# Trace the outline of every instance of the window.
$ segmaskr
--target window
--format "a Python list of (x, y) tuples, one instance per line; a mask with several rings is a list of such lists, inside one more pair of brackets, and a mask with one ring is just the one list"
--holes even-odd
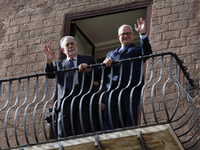
[[(119, 41), (117, 37), (118, 28), (123, 24), (128, 24), (132, 26), (134, 31), (134, 24), (137, 23), (137, 19), (141, 18), (146, 19), (147, 31), (147, 35), (149, 31), (150, 20), (151, 8), (152, 2), (142, 2), (129, 5), (122, 6), (101, 10), (81, 14), (71, 15), (67, 15), (65, 19), (66, 19), (65, 26), (64, 35), (71, 35), (76, 37), (79, 49), (78, 54), (89, 54), (94, 56), (96, 62), (102, 62), (108, 52), (115, 49), (120, 45)], [(136, 45), (140, 45), (139, 38), (139, 33), (135, 32), (134, 42)]]
[(72, 28), (73, 31), (75, 31), (71, 34), (75, 37), (78, 44), (78, 54), (83, 55), (90, 55), (94, 56), (94, 52), (95, 46), (93, 44), (88, 38), (82, 31), (74, 22), (72, 25), (73, 30)]

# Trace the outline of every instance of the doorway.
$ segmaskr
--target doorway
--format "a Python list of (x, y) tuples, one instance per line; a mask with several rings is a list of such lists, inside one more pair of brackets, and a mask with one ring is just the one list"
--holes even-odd
[[(150, 8), (151, 2), (144, 2), (139, 5), (135, 3), (131, 5), (122, 6), (103, 10), (99, 10), (82, 14), (71, 15), (67, 15), (65, 25), (64, 35), (70, 35), (74, 36), (77, 40), (78, 46), (79, 47), (78, 54), (83, 54), (92, 55), (97, 63), (101, 63), (104, 59), (109, 51), (116, 49), (120, 44), (117, 36), (118, 28), (123, 24), (127, 24), (131, 25), (134, 31), (134, 26), (137, 22), (137, 19), (142, 18), (146, 20), (147, 30), (147, 35), (150, 24)], [(140, 41), (139, 34), (136, 32), (134, 32), (134, 44), (140, 46)]]

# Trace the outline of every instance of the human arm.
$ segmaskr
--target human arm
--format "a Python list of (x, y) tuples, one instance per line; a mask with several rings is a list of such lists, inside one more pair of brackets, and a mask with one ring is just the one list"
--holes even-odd
[(103, 62), (105, 65), (109, 67), (109, 65), (110, 67), (113, 61), (114, 63), (114, 61), (111, 57), (107, 57)]
[(83, 72), (83, 70), (86, 72), (90, 72), (91, 70), (91, 68), (88, 68), (88, 64), (87, 63), (83, 63), (78, 66), (79, 70), (79, 72)]
[(137, 23), (138, 25), (135, 24), (135, 30), (141, 35), (145, 34), (146, 32), (146, 28), (145, 19), (144, 21), (141, 17), (138, 21), (137, 19)]
[[(79, 71), (80, 72), (81, 72), (85, 71), (87, 76), (91, 76), (92, 74), (92, 68), (87, 66), (94, 65), (95, 63), (94, 58), (92, 56), (88, 55), (83, 55), (85, 56), (78, 55), (78, 62), (80, 62), (80, 65), (78, 65)], [(94, 67), (94, 80), (97, 81), (100, 79), (100, 72), (99, 67)]]
[[(52, 51), (51, 50), (49, 46), (45, 45), (43, 49), (44, 55), (45, 55), (46, 63), (45, 68), (45, 72), (53, 72), (54, 70), (53, 64), (52, 61), (55, 57), (55, 53)], [(53, 74), (47, 76), (50, 78), (54, 78), (56, 76)]]
[(49, 66), (50, 65), (52, 64), (52, 60), (55, 58), (55, 54), (53, 50), (52, 52), (49, 45), (45, 45), (43, 49), (44, 54), (45, 56), (46, 62)]
[(143, 51), (143, 55), (147, 55), (152, 54), (152, 51), (151, 46), (147, 37), (146, 32), (145, 34), (146, 30), (146, 28), (145, 19), (144, 21), (141, 17), (138, 21), (137, 19), (137, 23), (138, 25), (135, 24), (135, 30), (140, 34), (140, 38), (141, 46)]

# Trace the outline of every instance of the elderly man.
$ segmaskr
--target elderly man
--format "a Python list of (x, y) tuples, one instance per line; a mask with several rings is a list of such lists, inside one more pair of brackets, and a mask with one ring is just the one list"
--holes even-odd
[[(117, 90), (116, 88), (119, 80), (120, 64), (118, 63), (113, 64), (113, 76), (111, 79), (110, 68), (111, 64), (115, 61), (126, 59), (139, 56), (152, 54), (151, 45), (150, 47), (149, 41), (145, 32), (145, 21), (141, 17), (140, 20), (137, 20), (138, 25), (135, 24), (135, 29), (140, 35), (141, 46), (139, 47), (135, 46), (133, 42), (134, 40), (134, 34), (131, 26), (125, 24), (119, 27), (118, 32), (118, 37), (121, 44), (117, 49), (112, 51), (108, 53), (106, 59), (102, 62), (106, 64), (105, 74), (106, 72), (108, 80), (107, 83), (107, 87), (111, 86), (110, 85), (110, 78), (112, 81), (111, 90), (106, 93), (105, 100), (106, 107), (105, 108), (105, 129), (107, 130), (112, 128), (116, 128), (120, 127), (118, 116), (118, 96), (120, 91), (127, 86), (130, 78), (131, 62), (127, 62), (123, 63), (123, 67), (122, 78), (120, 86)], [(121, 98), (121, 102), (122, 106), (121, 107), (123, 111), (124, 116), (123, 117), (123, 122), (124, 126), (128, 127), (133, 125), (137, 125), (138, 109), (140, 98), (141, 89), (144, 83), (143, 78), (141, 83), (134, 90), (131, 101), (132, 101), (131, 112), (130, 109), (130, 97), (131, 93), (130, 92), (134, 86), (135, 86), (139, 83), (140, 79), (141, 60), (133, 61), (133, 73), (131, 83), (127, 89), (123, 91)], [(110, 91), (114, 89), (115, 89), (112, 95), (111, 100), (108, 108), (108, 102)], [(110, 121), (109, 114), (109, 109), (111, 109), (111, 119)], [(131, 116), (132, 111), (133, 112), (134, 121), (132, 121)]]
[[(61, 72), (57, 72), (58, 86), (58, 102), (57, 107), (58, 113), (58, 137), (62, 137), (66, 135), (69, 136), (76, 134), (81, 134), (83, 130), (80, 125), (79, 106), (80, 99), (83, 94), (89, 91), (91, 80), (91, 68), (87, 68), (88, 65), (96, 63), (95, 62), (92, 56), (81, 55), (77, 55), (78, 47), (77, 43), (74, 37), (70, 36), (64, 36), (60, 41), (60, 45), (63, 53), (67, 56), (66, 59), (57, 61), (53, 63), (52, 61), (55, 57), (55, 53), (51, 50), (49, 46), (45, 45), (43, 51), (45, 55), (46, 61), (45, 72), (52, 72), (56, 71), (63, 70), (74, 67), (78, 67), (79, 69), (76, 74), (75, 71)], [(88, 94), (83, 101), (82, 108), (82, 112), (81, 112), (83, 120), (83, 124), (85, 132), (90, 132), (89, 109), (89, 101)], [(85, 70), (84, 87), (82, 91), (80, 96), (77, 96), (79, 93), (82, 85), (83, 69)], [(98, 68), (95, 68), (94, 73), (95, 80), (99, 80), (99, 72)], [(73, 118), (70, 117), (70, 113), (71, 103), (74, 98), (73, 105)], [(62, 125), (61, 116), (61, 111), (63, 108), (63, 112), (64, 128)], [(73, 119), (74, 128), (74, 133), (71, 125), (71, 119)], [(54, 78), (56, 75), (48, 75), (49, 78)], [(73, 83), (73, 79), (75, 75), (75, 83)], [(70, 93), (73, 89), (73, 91), (71, 95)], [(74, 84), (74, 90), (72, 86)], [(89, 93), (92, 94), (92, 91)], [(62, 103), (64, 99), (64, 103)]]

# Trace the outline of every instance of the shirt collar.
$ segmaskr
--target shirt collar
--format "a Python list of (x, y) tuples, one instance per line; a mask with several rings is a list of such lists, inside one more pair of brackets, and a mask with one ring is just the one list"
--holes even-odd
[[(77, 54), (74, 58), (73, 56), (73, 61), (77, 61)], [(69, 57), (67, 57), (67, 61), (68, 61), (72, 58)]]

